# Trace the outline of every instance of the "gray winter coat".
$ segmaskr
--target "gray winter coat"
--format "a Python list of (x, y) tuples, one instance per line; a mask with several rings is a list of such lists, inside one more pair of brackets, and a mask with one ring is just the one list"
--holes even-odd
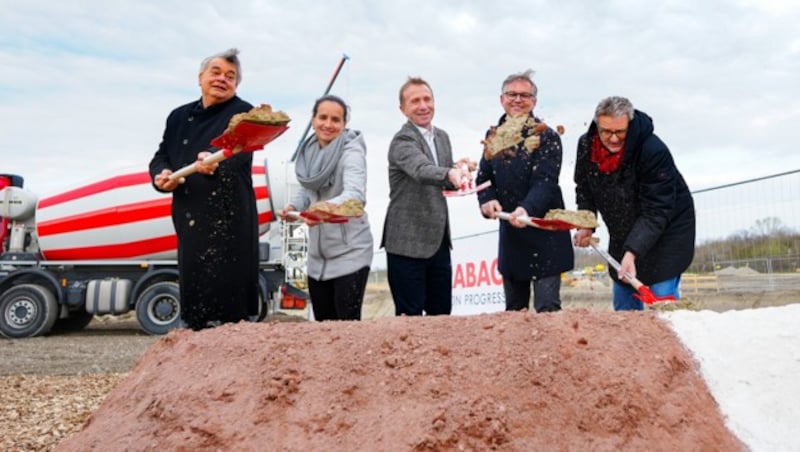
[[(363, 216), (342, 224), (320, 224), (309, 228), (309, 245), (307, 267), (309, 277), (322, 281), (333, 279), (353, 273), (365, 267), (371, 266), (373, 255), (373, 240), (366, 212)], [(349, 199), (358, 199), (366, 204), (366, 144), (360, 131), (345, 129), (341, 135), (343, 150), (331, 176), (323, 186), (317, 189), (309, 189), (301, 184), (301, 188), (293, 197), (291, 203), (297, 210), (306, 210), (313, 202), (324, 201), (338, 205)], [(298, 160), (308, 157), (306, 153), (316, 145), (316, 137), (313, 136), (306, 141), (298, 154)], [(321, 152), (328, 150), (326, 146)], [(334, 146), (334, 141), (328, 146)]]

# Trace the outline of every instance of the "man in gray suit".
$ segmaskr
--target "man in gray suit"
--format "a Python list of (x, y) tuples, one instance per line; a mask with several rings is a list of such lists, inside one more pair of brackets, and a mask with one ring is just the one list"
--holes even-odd
[(399, 91), (400, 110), (409, 119), (393, 138), (388, 151), (390, 199), (385, 220), (381, 247), (386, 248), (388, 279), (397, 315), (449, 315), (452, 307), (452, 270), (450, 254), (451, 246), (447, 204), (441, 190), (458, 188), (465, 174), (461, 168), (466, 159), (459, 160), (458, 167), (454, 167), (449, 138), (446, 132), (431, 125), (435, 108), (433, 94), (429, 84), (420, 78), (408, 78)]

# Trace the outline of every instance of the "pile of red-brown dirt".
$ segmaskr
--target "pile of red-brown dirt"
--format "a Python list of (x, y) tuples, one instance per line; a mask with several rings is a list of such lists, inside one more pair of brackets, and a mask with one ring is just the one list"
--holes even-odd
[(398, 317), (359, 322), (236, 324), (198, 332), (174, 331), (149, 348), (130, 374), (107, 397), (81, 431), (60, 444), (58, 450), (369, 450), (373, 451), (506, 450), (741, 450), (745, 447), (730, 432), (693, 359), (669, 327), (652, 312), (601, 313), (578, 309), (546, 314), (522, 312), (486, 314), (466, 317)]

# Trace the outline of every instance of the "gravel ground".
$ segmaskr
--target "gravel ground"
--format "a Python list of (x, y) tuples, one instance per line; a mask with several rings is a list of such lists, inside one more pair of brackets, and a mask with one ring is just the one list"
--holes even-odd
[(84, 331), (36, 338), (9, 340), (0, 338), (0, 450), (51, 451), (63, 438), (80, 429), (92, 411), (98, 407), (107, 393), (127, 374), (146, 348), (159, 339), (142, 332), (132, 317), (122, 316), (117, 318), (109, 317), (96, 317)]

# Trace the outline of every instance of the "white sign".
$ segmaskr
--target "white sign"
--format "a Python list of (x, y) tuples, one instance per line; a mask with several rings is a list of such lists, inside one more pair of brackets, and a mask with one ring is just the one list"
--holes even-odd
[(453, 268), (452, 299), (452, 315), (469, 315), (502, 311), (505, 310), (505, 299), (501, 276), (497, 269), (498, 231), (491, 232), (454, 240), (451, 256)]

